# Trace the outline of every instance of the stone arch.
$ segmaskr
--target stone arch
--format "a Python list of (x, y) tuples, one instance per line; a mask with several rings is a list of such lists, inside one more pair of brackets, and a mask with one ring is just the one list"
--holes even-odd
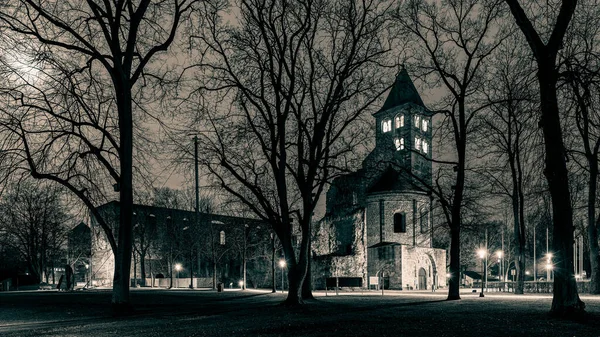
[(430, 252), (424, 254), (429, 258), (431, 264), (432, 270), (432, 287), (436, 288), (439, 287), (438, 280), (438, 272), (436, 264), (434, 259)]

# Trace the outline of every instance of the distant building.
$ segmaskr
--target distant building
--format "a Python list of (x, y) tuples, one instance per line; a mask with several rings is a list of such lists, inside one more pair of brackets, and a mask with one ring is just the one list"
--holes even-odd
[[(131, 272), (132, 285), (151, 286), (170, 286), (170, 278), (172, 274), (179, 279), (178, 287), (189, 287), (190, 273), (194, 274), (194, 287), (212, 287), (212, 275), (216, 272), (216, 283), (224, 283), (225, 287), (239, 287), (239, 282), (243, 277), (243, 257), (246, 256), (247, 268), (247, 287), (271, 287), (271, 251), (270, 226), (263, 222), (252, 219), (200, 212), (198, 222), (194, 221), (196, 216), (195, 212), (183, 210), (135, 204), (133, 208), (134, 227), (133, 231), (134, 243)], [(90, 275), (94, 286), (112, 286), (114, 268), (114, 257), (104, 232), (92, 217), (92, 259)], [(98, 208), (113, 229), (118, 227), (119, 211), (119, 202), (113, 201)], [(175, 270), (179, 263), (181, 270)]]
[(326, 216), (316, 225), (313, 243), (313, 281), (317, 287), (323, 287), (324, 277), (362, 277), (364, 286), (384, 275), (385, 288), (402, 289), (427, 289), (446, 285), (446, 250), (432, 247), (431, 197), (424, 185), (431, 185), (432, 177), (432, 115), (425, 107), (406, 70), (402, 68), (382, 108), (374, 114), (376, 129), (376, 146), (363, 161), (361, 170), (336, 178), (326, 195)]
[[(74, 281), (78, 283), (86, 283), (89, 279), (89, 269), (91, 258), (91, 229), (83, 222), (82, 222), (69, 231), (68, 235), (67, 256), (67, 262), (73, 269), (74, 277)], [(64, 271), (63, 267), (60, 268)]]

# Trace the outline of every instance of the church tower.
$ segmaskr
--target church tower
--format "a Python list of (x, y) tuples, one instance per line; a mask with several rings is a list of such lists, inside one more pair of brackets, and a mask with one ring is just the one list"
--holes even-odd
[(373, 280), (378, 280), (376, 285), (394, 289), (429, 289), (446, 285), (445, 275), (446, 251), (432, 247), (431, 194), (429, 188), (432, 183), (432, 113), (427, 110), (407, 71), (403, 68), (398, 74), (382, 107), (373, 114), (375, 126), (375, 146), (363, 161), (360, 170), (336, 178), (327, 192), (326, 217), (316, 226), (315, 245), (319, 251), (314, 254), (317, 260), (315, 274), (353, 277), (360, 276), (373, 287)]
[(432, 173), (432, 165), (430, 160), (432, 152), (432, 115), (426, 108), (406, 70), (403, 68), (399, 73), (381, 109), (374, 113), (376, 129), (376, 147), (363, 163), (364, 168), (370, 171), (381, 171), (390, 167), (399, 173), (401, 181), (397, 182), (397, 189), (406, 191), (416, 189), (423, 189), (423, 184), (431, 185)]

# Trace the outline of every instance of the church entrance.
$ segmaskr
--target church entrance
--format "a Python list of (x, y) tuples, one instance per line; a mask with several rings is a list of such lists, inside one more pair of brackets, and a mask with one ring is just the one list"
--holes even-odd
[(426, 272), (424, 268), (420, 268), (419, 270), (418, 277), (418, 289), (421, 290), (426, 290), (427, 288), (427, 277)]

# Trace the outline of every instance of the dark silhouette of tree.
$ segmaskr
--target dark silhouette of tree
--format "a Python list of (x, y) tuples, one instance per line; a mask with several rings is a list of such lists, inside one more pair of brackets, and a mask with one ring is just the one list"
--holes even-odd
[[(38, 60), (38, 74), (34, 76), (23, 76), (5, 91), (11, 104), (11, 112), (1, 125), (8, 135), (4, 142), (5, 150), (10, 150), (14, 167), (29, 171), (34, 178), (51, 180), (64, 186), (84, 202), (105, 232), (115, 257), (115, 268), (112, 298), (113, 309), (117, 312), (130, 311), (129, 280), (132, 250), (132, 233), (134, 117), (144, 116), (141, 88), (159, 74), (150, 74), (151, 63), (159, 53), (166, 51), (176, 37), (177, 28), (192, 10), (195, 0), (153, 1), (149, 0), (89, 1), (70, 0), (57, 2), (36, 0), (19, 0), (8, 3), (0, 13), (0, 26), (12, 35), (15, 44), (29, 46), (28, 52), (33, 60)], [(110, 179), (118, 190), (121, 210), (118, 229), (109, 226), (96, 209), (108, 185), (103, 179)]]
[[(424, 78), (436, 83), (440, 83), (445, 96), (442, 100), (443, 122), (439, 128), (442, 139), (452, 139), (453, 143), (442, 151), (450, 154), (433, 161), (441, 166), (452, 166), (452, 173), (440, 167), (432, 185), (428, 182), (421, 182), (438, 199), (451, 235), (450, 254), (449, 300), (460, 299), (459, 289), (460, 275), (460, 242), (464, 208), (468, 182), (466, 175), (467, 169), (467, 144), (477, 115), (490, 104), (485, 103), (481, 104), (476, 98), (478, 89), (483, 83), (483, 75), (489, 65), (488, 59), (502, 42), (506, 34), (499, 23), (503, 16), (501, 1), (494, 0), (488, 1), (463, 0), (437, 3), (418, 0), (410, 0), (399, 6), (396, 17), (401, 30), (399, 34), (407, 38), (416, 71)], [(449, 181), (450, 188), (444, 188), (443, 181)]]
[[(212, 102), (222, 100), (221, 113), (209, 113), (207, 131), (201, 135), (203, 164), (222, 188), (237, 198), (261, 219), (270, 223), (281, 242), (287, 263), (289, 288), (286, 304), (298, 304), (311, 295), (309, 271), (311, 226), (313, 211), (327, 183), (352, 161), (366, 133), (357, 122), (370, 110), (374, 101), (389, 88), (383, 72), (386, 54), (390, 49), (385, 29), (388, 20), (387, 5), (373, 0), (351, 1), (328, 1), (312, 0), (290, 1), (260, 0), (242, 0), (235, 2), (239, 7), (238, 21), (234, 26), (222, 21), (224, 7), (216, 4), (206, 10), (205, 25), (193, 40), (193, 49), (203, 51), (201, 62), (195, 66), (206, 78), (193, 97), (213, 92)], [(296, 252), (294, 238), (300, 244)], [(229, 108), (222, 108), (230, 102)]]
[(39, 183), (35, 183), (25, 180), (11, 185), (9, 190), (0, 201), (0, 220), (2, 224), (2, 229), (8, 236), (6, 243), (18, 250), (22, 259), (26, 261), (30, 271), (38, 282), (44, 281), (48, 282), (48, 268), (52, 265), (52, 257), (63, 251), (63, 246), (66, 242), (69, 229), (72, 220), (61, 200), (61, 194), (58, 188)]
[(552, 247), (555, 260), (553, 298), (550, 314), (560, 315), (571, 314), (576, 315), (584, 311), (585, 305), (579, 298), (574, 275), (573, 256), (573, 214), (566, 161), (567, 155), (563, 140), (560, 114), (557, 96), (558, 69), (556, 63), (558, 54), (563, 45), (563, 41), (577, 4), (577, 0), (562, 0), (558, 12), (548, 33), (544, 34), (537, 30), (530, 18), (534, 13), (528, 15), (518, 0), (505, 0), (519, 28), (525, 37), (537, 64), (537, 75), (542, 116), (540, 122), (543, 131), (545, 150), (545, 167), (544, 171), (552, 199), (553, 225), (553, 234)]
[(532, 183), (533, 175), (537, 173), (536, 162), (542, 150), (537, 148), (538, 141), (534, 119), (536, 111), (535, 100), (535, 80), (531, 61), (523, 50), (513, 46), (519, 43), (518, 36), (511, 36), (500, 48), (494, 58), (494, 67), (490, 71), (484, 90), (491, 107), (482, 116), (478, 130), (478, 146), (485, 150), (481, 151), (481, 156), (486, 162), (481, 171), (489, 191), (494, 195), (500, 195), (509, 200), (511, 205), (515, 248), (514, 256), (517, 282), (514, 293), (523, 294), (525, 277), (526, 241), (526, 197), (527, 189)]
[(576, 127), (579, 140), (575, 143), (582, 146), (584, 150), (579, 150), (579, 146), (569, 150), (575, 162), (587, 175), (587, 200), (585, 208), (587, 209), (587, 234), (590, 258), (591, 271), (590, 292), (596, 294), (600, 294), (600, 250), (598, 244), (598, 227), (600, 223), (600, 218), (597, 214), (598, 201), (598, 165), (600, 146), (600, 119), (599, 102), (596, 94), (600, 88), (600, 51), (595, 42), (600, 34), (600, 30), (597, 23), (599, 13), (597, 1), (581, 1), (577, 9), (570, 28), (567, 32), (565, 38), (565, 47), (561, 52), (564, 59), (561, 80), (564, 94), (572, 104), (567, 104), (566, 108), (570, 111), (569, 116)]

